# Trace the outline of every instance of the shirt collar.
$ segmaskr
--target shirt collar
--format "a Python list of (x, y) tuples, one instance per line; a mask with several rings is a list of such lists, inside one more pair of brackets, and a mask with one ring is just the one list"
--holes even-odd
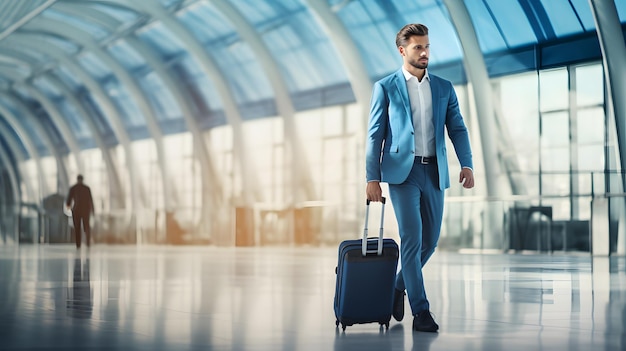
[[(403, 67), (402, 66), (402, 71), (406, 81), (410, 81), (408, 80), (413, 77), (418, 78), (416, 77), (410, 73)], [(424, 78), (428, 79), (430, 82), (430, 79), (429, 74), (427, 69), (425, 69), (425, 73)]]

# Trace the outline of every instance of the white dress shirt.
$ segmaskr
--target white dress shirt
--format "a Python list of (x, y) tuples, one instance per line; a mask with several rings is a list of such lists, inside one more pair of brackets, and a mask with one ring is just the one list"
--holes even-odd
[(430, 78), (427, 69), (421, 82), (403, 67), (402, 70), (406, 80), (407, 87), (413, 120), (415, 143), (415, 156), (431, 157), (436, 155), (435, 142), (435, 136), (433, 119), (432, 98), (432, 94), (430, 84)]

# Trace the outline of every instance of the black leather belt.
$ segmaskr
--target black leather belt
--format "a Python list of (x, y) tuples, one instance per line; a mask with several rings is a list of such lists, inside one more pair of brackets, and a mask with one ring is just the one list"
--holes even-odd
[(416, 159), (419, 163), (424, 164), (428, 164), (435, 163), (436, 161), (436, 157), (434, 156), (428, 157), (420, 156), (416, 156)]

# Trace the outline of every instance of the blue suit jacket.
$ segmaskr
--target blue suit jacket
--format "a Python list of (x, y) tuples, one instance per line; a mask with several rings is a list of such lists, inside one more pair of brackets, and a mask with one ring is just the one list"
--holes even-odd
[[(402, 184), (408, 176), (414, 163), (415, 153), (414, 128), (406, 81), (401, 69), (400, 69), (394, 73), (380, 80), (374, 84), (370, 110), (369, 125), (366, 146), (366, 175), (367, 181), (377, 180), (393, 184)], [(436, 153), (439, 178), (439, 187), (442, 191), (450, 186), (446, 145), (444, 131), (444, 126), (454, 147), (458, 159), (462, 167), (473, 168), (471, 151), (468, 132), (460, 112), (456, 95), (451, 82), (429, 73), (432, 96), (433, 120), (434, 125)]]

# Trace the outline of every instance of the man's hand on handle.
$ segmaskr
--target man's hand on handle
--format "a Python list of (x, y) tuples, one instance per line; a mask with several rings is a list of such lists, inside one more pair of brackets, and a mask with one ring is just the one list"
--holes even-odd
[(367, 199), (371, 201), (377, 202), (381, 202), (382, 200), (382, 190), (379, 181), (371, 181), (367, 183), (366, 191)]

